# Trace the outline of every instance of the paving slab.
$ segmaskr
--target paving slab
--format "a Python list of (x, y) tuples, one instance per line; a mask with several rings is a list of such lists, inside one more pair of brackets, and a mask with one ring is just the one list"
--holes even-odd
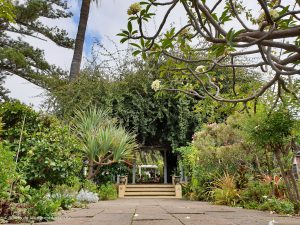
[(175, 199), (131, 199), (128, 198), (111, 201), (101, 201), (97, 203), (90, 204), (88, 209), (73, 209), (69, 211), (64, 211), (59, 214), (55, 221), (44, 223), (38, 223), (38, 225), (269, 225), (269, 222), (273, 220), (277, 223), (273, 225), (300, 225), (300, 217), (276, 215), (268, 212), (223, 206), (217, 206), (206, 202), (190, 201)]

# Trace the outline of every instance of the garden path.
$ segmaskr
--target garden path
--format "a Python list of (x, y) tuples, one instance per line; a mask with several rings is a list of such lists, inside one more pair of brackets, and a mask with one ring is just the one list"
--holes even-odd
[(190, 201), (174, 199), (119, 199), (114, 201), (101, 201), (97, 203), (89, 205), (89, 209), (74, 209), (62, 213), (54, 222), (42, 223), (42, 225), (128, 225), (272, 225), (271, 221), (275, 221), (274, 225), (300, 225), (300, 217), (282, 216), (255, 210), (249, 210), (238, 208), (212, 205), (206, 202)]

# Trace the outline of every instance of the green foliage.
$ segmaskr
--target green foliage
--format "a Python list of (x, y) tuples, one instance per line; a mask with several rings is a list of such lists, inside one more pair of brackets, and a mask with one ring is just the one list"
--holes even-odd
[(88, 191), (91, 192), (96, 193), (98, 192), (98, 188), (97, 184), (90, 180), (85, 180), (82, 185), (82, 187), (83, 189)]
[(106, 184), (101, 185), (99, 189), (99, 194), (100, 200), (114, 200), (118, 198), (116, 186), (114, 184), (110, 183), (106, 183)]
[(96, 183), (103, 183), (114, 182), (117, 175), (128, 174), (132, 171), (131, 170), (128, 166), (128, 165), (123, 162), (119, 162), (121, 163), (117, 163), (110, 165), (103, 166), (101, 169), (101, 173), (98, 174), (94, 179)]
[(236, 188), (234, 177), (230, 175), (225, 173), (222, 177), (218, 179), (213, 182), (214, 187), (211, 192), (212, 195), (215, 203), (221, 205), (226, 205), (235, 206), (240, 200), (239, 190)]
[(0, 16), (1, 20), (6, 20), (10, 22), (14, 22), (14, 20), (15, 16), (13, 10), (14, 12), (14, 8), (13, 6), (9, 0), (0, 0)]
[(175, 148), (182, 145), (186, 145), (202, 118), (198, 118), (198, 114), (194, 112), (194, 107), (197, 101), (184, 95), (178, 95), (175, 93), (156, 94), (151, 88), (151, 84), (158, 76), (158, 65), (151, 62), (151, 60), (145, 62), (140, 60), (134, 60), (129, 57), (119, 59), (120, 68), (109, 67), (108, 71), (99, 70), (103, 65), (93, 65), (83, 70), (81, 75), (77, 79), (66, 85), (58, 85), (51, 94), (48, 101), (49, 107), (53, 109), (55, 114), (68, 120), (73, 116), (75, 111), (81, 108), (86, 108), (93, 106), (107, 110), (111, 117), (117, 118), (120, 124), (127, 129), (136, 133), (138, 142), (147, 145), (160, 145)]
[[(28, 107), (18, 102), (7, 102), (0, 105), (0, 115), (3, 119), (4, 127), (4, 132), (0, 133), (0, 138), (5, 140), (4, 144), (9, 148), (12, 153), (16, 154), (17, 150), (19, 147), (19, 141), (21, 133), (22, 132), (22, 137), (20, 147), (18, 167), (18, 171), (22, 173), (29, 184), (36, 186), (49, 182), (53, 184), (61, 184), (67, 181), (68, 178), (74, 176), (79, 176), (82, 165), (81, 156), (78, 152), (78, 146), (75, 138), (69, 133), (69, 128), (53, 117), (37, 113)], [(22, 125), (25, 120), (25, 125), (23, 131), (22, 130)]]
[(71, 82), (63, 83), (55, 86), (49, 94), (50, 95), (47, 104), (48, 108), (51, 108), (57, 116), (66, 120), (70, 120), (70, 117), (74, 116), (74, 112), (80, 108), (87, 108), (91, 106), (95, 106), (104, 107), (110, 104), (109, 100), (110, 100), (109, 96), (112, 94), (108, 80), (104, 79), (103, 74), (89, 69), (85, 69), (81, 72), (80, 76)]
[(226, 121), (226, 123), (218, 123), (207, 124), (202, 127), (201, 131), (194, 133), (192, 145), (195, 150), (196, 155), (198, 155), (193, 157), (198, 157), (198, 163), (204, 165), (212, 170), (213, 169), (219, 173), (223, 173), (225, 171), (233, 173), (239, 170), (240, 165), (243, 164), (251, 165), (253, 154), (250, 154), (250, 149), (254, 153), (260, 154), (247, 142), (243, 136), (238, 124), (240, 121), (238, 115), (231, 115)]
[(242, 199), (246, 206), (244, 207), (249, 208), (251, 208), (251, 204), (249, 206), (249, 203), (255, 203), (254, 205), (259, 205), (266, 201), (269, 195), (270, 196), (272, 192), (272, 188), (270, 184), (261, 182), (262, 181), (250, 181), (244, 190), (242, 190), (240, 194)]
[(28, 199), (28, 203), (30, 207), (28, 210), (31, 216), (34, 217), (43, 217), (43, 220), (49, 221), (54, 219), (56, 213), (59, 209), (60, 205), (60, 201), (51, 199), (50, 196), (50, 190), (45, 186), (44, 186), (39, 189), (31, 189), (30, 192), (30, 198)]
[(15, 169), (16, 171), (16, 165), (14, 159), (14, 153), (10, 152), (8, 148), (3, 146), (1, 142), (0, 143), (0, 199), (7, 199), (9, 196), (10, 187), (14, 181), (16, 174)]
[(65, 210), (68, 210), (72, 208), (72, 207), (75, 203), (77, 201), (75, 197), (70, 196), (62, 195), (59, 200), (60, 202), (60, 207)]
[(78, 190), (75, 191), (74, 189), (66, 185), (59, 185), (61, 186), (56, 186), (54, 190), (52, 191), (51, 198), (54, 202), (58, 202), (60, 203), (60, 207), (65, 210), (69, 210), (74, 205), (77, 200), (76, 199), (76, 195), (78, 191)]
[(248, 117), (244, 124), (245, 129), (251, 139), (256, 143), (264, 147), (269, 146), (282, 146), (286, 144), (294, 134), (294, 130), (295, 121), (292, 114), (290, 113), (288, 109), (284, 109), (281, 105), (279, 108), (269, 113), (265, 110), (262, 110), (255, 115)]
[(265, 201), (261, 206), (260, 204), (259, 209), (263, 210), (274, 211), (277, 213), (282, 214), (293, 214), (294, 212), (294, 206), (290, 201), (286, 200), (282, 200), (274, 198), (272, 198)]
[(53, 123), (48, 133), (44, 132), (38, 132), (22, 145), (27, 149), (27, 154), (20, 162), (20, 168), (25, 174), (28, 180), (32, 184), (38, 185), (48, 182), (55, 184), (63, 184), (69, 176), (78, 176), (82, 166), (82, 161), (77, 152), (78, 147), (73, 137), (71, 136), (67, 127), (60, 127), (59, 123)]
[[(77, 111), (73, 125), (73, 130), (76, 135), (84, 153), (86, 158), (89, 162), (89, 170), (88, 179), (92, 178), (100, 172), (100, 166), (109, 165), (132, 157), (133, 151), (137, 149), (137, 145), (135, 139), (135, 134), (128, 132), (121, 126), (116, 126), (114, 119), (109, 117), (106, 111), (100, 110), (95, 108), (91, 108), (84, 111)], [(97, 166), (97, 170), (94, 170), (94, 166)]]
[[(21, 77), (33, 83), (43, 87), (49, 89), (59, 82), (59, 78), (63, 77), (67, 74), (59, 68), (50, 64), (45, 60), (43, 51), (30, 45), (25, 39), (25, 37), (36, 37), (42, 39), (48, 39), (52, 41), (56, 44), (63, 47), (69, 48), (73, 48), (73, 39), (69, 38), (66, 31), (57, 27), (48, 27), (45, 23), (41, 22), (40, 18), (57, 19), (70, 17), (71, 15), (68, 11), (67, 4), (62, 0), (49, 1), (43, 0), (36, 0), (16, 1), (1, 0), (0, 5), (0, 47), (0, 68), (4, 75), (12, 73)], [(23, 34), (17, 40), (14, 36), (7, 33)]]

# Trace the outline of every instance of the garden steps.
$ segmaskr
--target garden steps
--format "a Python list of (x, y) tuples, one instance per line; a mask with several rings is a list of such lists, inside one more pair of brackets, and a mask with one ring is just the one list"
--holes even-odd
[(125, 192), (124, 197), (135, 198), (175, 198), (176, 194), (175, 191), (175, 187), (174, 185), (166, 184), (127, 184)]

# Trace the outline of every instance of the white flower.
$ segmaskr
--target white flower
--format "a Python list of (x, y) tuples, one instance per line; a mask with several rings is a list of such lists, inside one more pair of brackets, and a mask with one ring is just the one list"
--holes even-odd
[(277, 10), (273, 9), (269, 11), (270, 14), (272, 19), (274, 19), (280, 16), (279, 15), (279, 14)]
[[(273, 9), (272, 8), (269, 12), (270, 15), (272, 19), (277, 19), (275, 18), (279, 17), (279, 12), (277, 10)], [(261, 23), (266, 20), (265, 12), (262, 12), (259, 16), (257, 20), (258, 23)]]
[(161, 81), (157, 80), (155, 80), (155, 82), (154, 80), (151, 86), (151, 87), (155, 92), (160, 90), (161, 88)]
[(205, 66), (202, 65), (198, 66), (195, 70), (195, 72), (202, 73), (200, 72), (204, 72), (205, 68)]
[(267, 199), (269, 197), (265, 195), (261, 197), (265, 198), (263, 199)]

